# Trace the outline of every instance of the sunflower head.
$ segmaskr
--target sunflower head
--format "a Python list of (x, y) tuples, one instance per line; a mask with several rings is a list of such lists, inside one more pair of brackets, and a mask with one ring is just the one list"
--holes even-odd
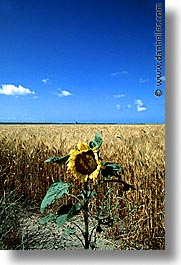
[(81, 179), (82, 183), (88, 180), (88, 178), (93, 180), (94, 181), (96, 180), (99, 174), (102, 165), (101, 161), (98, 156), (99, 147), (90, 148), (88, 144), (80, 142), (77, 144), (78, 149), (70, 151), (70, 158), (69, 156), (67, 167), (68, 165), (68, 169), (73, 176), (78, 179)]

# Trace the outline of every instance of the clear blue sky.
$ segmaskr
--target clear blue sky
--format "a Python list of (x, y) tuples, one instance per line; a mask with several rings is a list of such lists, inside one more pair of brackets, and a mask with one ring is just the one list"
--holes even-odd
[[(164, 56), (162, 60), (162, 84), (159, 88), (164, 93), (159, 97), (155, 97), (156, 81), (155, 36), (154, 36), (156, 21), (155, 1), (150, 0), (38, 0), (0, 0), (0, 7), (0, 122), (105, 122), (128, 123), (165, 123), (165, 81)], [(162, 50), (164, 55), (164, 39), (162, 43)], [(162, 33), (164, 38), (164, 25), (162, 26)], [(159, 2), (164, 4), (164, 0), (159, 0)], [(164, 23), (164, 8), (162, 22)]]

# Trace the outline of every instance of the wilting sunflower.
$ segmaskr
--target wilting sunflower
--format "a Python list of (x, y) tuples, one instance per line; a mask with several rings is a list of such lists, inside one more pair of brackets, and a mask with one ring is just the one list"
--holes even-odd
[(99, 174), (101, 167), (103, 167), (101, 161), (98, 156), (99, 147), (90, 148), (89, 145), (81, 142), (79, 142), (77, 146), (79, 150), (71, 150), (69, 154), (70, 156), (68, 160), (67, 166), (69, 171), (70, 171), (71, 175), (78, 179), (79, 179), (83, 182), (86, 182), (88, 178), (93, 180), (94, 181), (96, 180)]

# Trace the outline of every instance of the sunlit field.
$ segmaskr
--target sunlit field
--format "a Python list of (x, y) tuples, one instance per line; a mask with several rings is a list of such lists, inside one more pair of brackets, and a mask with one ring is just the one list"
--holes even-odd
[[(165, 248), (165, 210), (164, 206), (165, 200), (165, 125), (84, 125), (76, 124), (74, 125), (0, 125), (0, 201), (1, 221), (0, 234), (2, 241), (0, 249), (13, 249), (13, 245), (11, 242), (11, 237), (6, 235), (11, 234), (13, 242), (17, 242), (17, 249), (26, 249), (26, 244), (22, 244), (22, 236), (21, 225), (16, 232), (16, 228), (10, 223), (16, 223), (18, 228), (20, 215), (17, 211), (30, 214), (36, 212), (38, 215), (38, 208), (50, 185), (55, 181), (60, 179), (66, 182), (73, 181), (67, 173), (65, 169), (65, 165), (60, 165), (43, 162), (47, 159), (52, 156), (60, 157), (67, 154), (70, 150), (75, 148), (79, 140), (88, 143), (97, 131), (104, 141), (100, 151), (102, 160), (117, 163), (122, 167), (122, 180), (134, 186), (135, 190), (122, 191), (122, 186), (118, 183), (112, 183), (110, 188), (112, 189), (111, 198), (112, 204), (117, 206), (112, 208), (112, 213), (116, 218), (113, 226), (109, 227), (105, 230), (104, 237), (117, 249), (127, 250), (152, 249), (160, 250)], [(101, 190), (99, 200), (104, 200), (104, 195), (105, 187), (96, 187)], [(79, 183), (76, 179), (75, 183), (78, 187)], [(12, 221), (12, 217), (17, 219)]]

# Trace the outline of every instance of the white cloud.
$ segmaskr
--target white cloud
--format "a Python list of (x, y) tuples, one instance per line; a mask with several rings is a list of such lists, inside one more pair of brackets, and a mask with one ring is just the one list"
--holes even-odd
[(30, 90), (29, 88), (26, 88), (21, 85), (17, 86), (10, 84), (2, 84), (2, 88), (0, 88), (0, 94), (7, 95), (18, 96), (20, 95), (35, 94), (35, 92)]
[(116, 94), (112, 96), (115, 98), (120, 98), (125, 97), (125, 94)]
[(115, 72), (110, 75), (114, 77), (117, 76), (118, 76), (122, 73), (120, 72)]
[(142, 111), (146, 110), (146, 107), (140, 106), (138, 104), (137, 109), (139, 112)]
[(146, 106), (143, 104), (142, 100), (138, 99), (135, 101), (135, 103), (137, 107), (137, 111), (140, 111), (138, 112), (142, 111), (147, 110)]
[(130, 110), (131, 106), (130, 104), (129, 104), (127, 104), (127, 108), (129, 108)]
[(145, 79), (141, 78), (140, 77), (139, 82), (143, 84), (149, 82), (149, 79)]
[(121, 105), (120, 104), (116, 104), (116, 107), (119, 111), (121, 109)]
[(128, 72), (124, 70), (120, 72), (122, 73), (120, 74), (128, 74)]
[(43, 80), (42, 78), (42, 83), (46, 84), (49, 80), (49, 78), (44, 78)]
[(128, 73), (128, 72), (124, 70), (119, 72), (114, 72), (111, 74), (113, 77), (123, 75), (127, 75)]
[(71, 92), (64, 90), (63, 90), (59, 93), (56, 94), (60, 97), (72, 96), (71, 95), (73, 94)]

